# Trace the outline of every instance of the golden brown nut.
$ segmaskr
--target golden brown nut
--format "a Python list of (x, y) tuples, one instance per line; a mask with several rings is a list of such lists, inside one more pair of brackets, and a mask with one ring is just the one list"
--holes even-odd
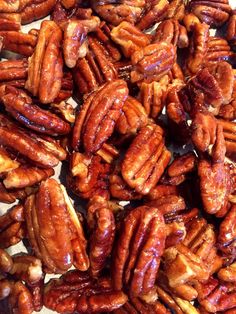
[(57, 135), (62, 135), (66, 134), (70, 132), (70, 125), (49, 111), (42, 109), (38, 106), (33, 104), (32, 99), (22, 90), (11, 87), (6, 86), (5, 93), (1, 98), (1, 100), (5, 106), (6, 111), (22, 124), (31, 129), (40, 133), (56, 136)]
[(115, 236), (115, 222), (114, 217), (111, 206), (107, 200), (98, 196), (94, 196), (90, 201), (88, 205), (87, 214), (87, 221), (89, 226), (90, 232), (90, 250), (89, 254), (91, 269), (90, 267), (90, 271), (93, 277), (97, 277), (100, 272), (104, 267), (108, 257), (110, 254), (112, 249)]
[(68, 196), (63, 186), (58, 184), (54, 179), (48, 179), (41, 184), (38, 193), (27, 198), (25, 205), (25, 214), (28, 234), (31, 245), (37, 257), (41, 259), (48, 269), (57, 273), (62, 273), (69, 269), (72, 264), (75, 264), (78, 269), (85, 270), (89, 267), (89, 263), (86, 251), (86, 241), (84, 237), (82, 226), (71, 204)]
[(149, 292), (154, 286), (160, 262), (160, 259), (163, 253), (166, 236), (164, 218), (156, 207), (141, 206), (131, 211), (123, 221), (120, 232), (114, 252), (112, 267), (112, 280), (113, 286), (116, 290), (120, 290), (126, 286), (129, 290), (131, 295), (137, 296)]
[(71, 314), (78, 311), (80, 313), (91, 313), (110, 312), (122, 306), (127, 301), (127, 297), (122, 291), (113, 291), (109, 278), (103, 277), (96, 281), (89, 276), (87, 272), (79, 272), (77, 269), (72, 271), (68, 272), (59, 279), (51, 279), (45, 289), (44, 298), (44, 305), (52, 310), (62, 313), (67, 313)]
[(192, 0), (190, 3), (190, 8), (191, 10), (201, 21), (206, 23), (214, 27), (218, 27), (225, 23), (228, 19), (231, 12), (231, 8), (228, 0), (209, 0), (205, 1), (201, 0)]
[(189, 50), (189, 54), (187, 59), (186, 62), (186, 66), (187, 74), (191, 75), (195, 74), (201, 69), (207, 53), (208, 44), (209, 32), (209, 27), (207, 24), (203, 23), (197, 23), (193, 25), (193, 31), (192, 36), (190, 40)]
[(111, 0), (107, 0), (103, 1), (92, 0), (92, 6), (99, 16), (103, 18), (106, 21), (114, 25), (118, 25), (119, 24), (123, 21), (125, 21), (129, 22), (133, 24), (139, 19), (142, 13), (145, 6), (145, 1), (143, 0), (125, 0), (122, 2), (115, 0), (116, 1)]
[(122, 109), (123, 111), (122, 115), (121, 115), (117, 121), (116, 126), (117, 131), (122, 134), (136, 134), (139, 129), (140, 129), (148, 123), (148, 118), (146, 112), (141, 103), (134, 98), (130, 96), (128, 96), (127, 100), (126, 100)]
[(61, 82), (63, 74), (62, 68), (63, 64), (62, 57), (60, 49), (62, 38), (62, 32), (55, 22), (51, 21), (42, 21), (41, 28), (38, 37), (38, 41), (33, 55), (29, 59), (29, 65), (28, 78), (25, 85), (26, 89), (30, 91), (34, 96), (38, 96), (41, 103), (48, 103), (53, 102), (58, 95), (61, 87)]
[(176, 51), (175, 47), (171, 44), (167, 44), (166, 42), (162, 42), (158, 44), (152, 44), (145, 47), (133, 53), (131, 57), (131, 61), (133, 66), (133, 70), (131, 72), (131, 83), (141, 83), (142, 81), (147, 82), (158, 81), (162, 77), (169, 72), (175, 62), (176, 56)]
[(111, 37), (113, 41), (120, 45), (125, 57), (130, 57), (133, 53), (141, 48), (143, 48), (149, 44), (150, 44), (151, 39), (149, 35), (147, 34), (142, 33), (139, 29), (130, 23), (125, 21), (121, 23), (118, 26), (113, 28), (111, 32)]
[(82, 144), (85, 151), (88, 153), (96, 152), (109, 137), (113, 132), (115, 125), (115, 123), (121, 115), (121, 111), (128, 94), (128, 90), (125, 81), (121, 80), (117, 80), (105, 84), (96, 91), (89, 95), (83, 105), (76, 120), (73, 132), (73, 138), (72, 145), (75, 150)]
[(178, 46), (179, 48), (183, 48), (188, 47), (189, 43), (189, 41), (188, 36), (186, 28), (182, 25), (177, 20), (173, 18), (174, 19), (169, 19), (164, 21), (159, 24), (156, 30), (156, 32), (153, 39), (153, 43), (157, 43), (163, 41), (173, 44), (174, 46)]
[(143, 194), (148, 194), (151, 189), (155, 186), (163, 173), (170, 160), (171, 154), (166, 148), (164, 144), (163, 135), (163, 130), (159, 126), (152, 124), (153, 125), (148, 125), (142, 128), (131, 144), (127, 151), (121, 166), (121, 172), (124, 179), (128, 185), (136, 190), (136, 192)]

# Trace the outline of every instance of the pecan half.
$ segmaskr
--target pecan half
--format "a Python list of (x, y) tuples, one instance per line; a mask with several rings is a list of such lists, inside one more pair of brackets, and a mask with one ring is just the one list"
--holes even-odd
[(234, 55), (234, 53), (232, 52), (227, 40), (224, 39), (219, 37), (214, 37), (210, 36), (209, 39), (208, 44), (208, 48), (206, 56), (205, 63), (207, 65), (213, 63), (215, 63), (221, 61), (226, 61), (230, 62), (233, 61)]
[(81, 272), (73, 270), (73, 271), (68, 272), (59, 279), (51, 279), (45, 289), (44, 298), (44, 305), (52, 310), (62, 313), (73, 313), (78, 311), (80, 313), (88, 313), (110, 312), (120, 307), (127, 302), (127, 297), (123, 292), (112, 290), (110, 280), (107, 278), (102, 277), (98, 280), (93, 279), (85, 272)]
[(120, 232), (114, 252), (112, 267), (112, 280), (113, 286), (117, 291), (128, 285), (131, 295), (137, 296), (148, 292), (153, 288), (156, 278), (160, 262), (160, 259), (163, 253), (166, 236), (164, 218), (156, 207), (141, 206), (131, 211), (123, 221)]
[(87, 98), (82, 107), (76, 120), (73, 132), (73, 138), (72, 145), (74, 149), (78, 148), (80, 144), (83, 144), (85, 151), (89, 153), (97, 151), (113, 132), (116, 122), (121, 115), (121, 111), (128, 94), (128, 90), (125, 81), (121, 80), (117, 80), (105, 84)]
[(32, 0), (21, 0), (20, 2), (20, 6), (19, 10), (21, 14), (21, 18), (22, 24), (27, 24), (39, 19), (46, 17), (51, 11), (53, 8), (56, 2), (56, 0), (44, 0), (46, 1), (40, 0), (36, 1)]
[(129, 22), (133, 24), (138, 20), (145, 6), (145, 1), (143, 0), (125, 0), (121, 2), (119, 1), (108, 0), (102, 1), (92, 0), (92, 6), (93, 8), (98, 14), (100, 16), (106, 21), (114, 25), (118, 25), (119, 24), (123, 21), (125, 21)]
[(16, 160), (12, 159), (8, 152), (4, 149), (5, 148), (0, 147), (0, 174), (5, 173), (6, 173), (19, 167), (20, 165), (20, 163)]
[(116, 123), (116, 128), (119, 133), (124, 134), (135, 134), (140, 129), (148, 123), (148, 118), (145, 110), (141, 103), (134, 98), (130, 96), (128, 96), (127, 100), (126, 100), (122, 109), (123, 111), (122, 115), (119, 118)]
[(236, 123), (232, 121), (227, 121), (219, 119), (218, 122), (223, 128), (223, 132), (225, 141), (226, 151), (227, 155), (232, 156), (230, 157), (235, 158), (236, 154)]
[(127, 151), (121, 166), (121, 172), (123, 177), (126, 182), (130, 187), (135, 189), (139, 193), (144, 194), (148, 194), (151, 189), (155, 186), (163, 173), (170, 160), (171, 155), (164, 145), (163, 134), (163, 130), (159, 126), (155, 125), (149, 125), (142, 128), (131, 144)]
[(2, 0), (0, 4), (0, 12), (7, 13), (13, 13), (18, 11), (20, 5), (20, 1), (18, 0), (9, 1), (7, 0)]
[(141, 32), (138, 28), (131, 24), (131, 23), (125, 21), (121, 23), (118, 26), (113, 28), (111, 32), (111, 37), (113, 41), (120, 45), (125, 56), (126, 57), (130, 57), (133, 53), (141, 48), (143, 48), (149, 44), (151, 40), (150, 35), (145, 34)]
[(13, 60), (1, 61), (0, 64), (0, 81), (1, 85), (5, 83), (10, 84), (11, 84), (11, 82), (23, 80), (24, 83), (27, 76), (27, 71), (28, 65), (27, 60), (23, 59), (21, 60)]
[(90, 253), (89, 253), (91, 269), (90, 270), (93, 277), (97, 277), (100, 271), (104, 268), (107, 258), (110, 254), (112, 249), (115, 235), (115, 222), (113, 213), (108, 201), (98, 196), (93, 198), (88, 205), (87, 216), (87, 220), (90, 230)]
[(161, 42), (161, 43), (149, 45), (133, 53), (131, 57), (131, 61), (133, 66), (133, 70), (131, 72), (131, 83), (139, 83), (143, 81), (146, 82), (158, 81), (162, 77), (172, 68), (176, 58), (176, 52), (175, 48), (172, 44), (168, 44), (165, 42)]
[(41, 259), (48, 269), (54, 272), (59, 273), (65, 272), (74, 263), (80, 270), (86, 270), (89, 265), (86, 249), (86, 242), (81, 224), (72, 206), (63, 186), (59, 185), (54, 179), (48, 179), (41, 183), (38, 193), (28, 197), (25, 203), (25, 212), (26, 222), (29, 240), (34, 251), (37, 257)]
[(230, 44), (232, 47), (234, 49), (236, 45), (236, 13), (235, 9), (232, 13), (232, 14), (229, 19), (227, 27), (226, 39), (230, 42)]
[(189, 41), (187, 31), (185, 27), (178, 22), (178, 20), (174, 19), (169, 19), (160, 23), (157, 28), (156, 32), (153, 39), (153, 43), (157, 43), (163, 41), (173, 44), (174, 46), (178, 46), (179, 48), (183, 48), (188, 47), (189, 43)]
[(201, 0), (192, 0), (190, 4), (190, 8), (193, 13), (203, 22), (215, 27), (221, 26), (223, 24), (228, 20), (231, 9), (228, 0), (209, 0), (205, 1)]
[(33, 55), (29, 59), (29, 65), (28, 78), (25, 85), (26, 89), (30, 91), (34, 96), (38, 96), (40, 101), (43, 103), (49, 103), (54, 101), (58, 94), (60, 90), (61, 86), (61, 82), (63, 74), (62, 69), (63, 62), (60, 47), (62, 39), (62, 32), (55, 22), (51, 21), (42, 21), (41, 28), (38, 37), (38, 41)]

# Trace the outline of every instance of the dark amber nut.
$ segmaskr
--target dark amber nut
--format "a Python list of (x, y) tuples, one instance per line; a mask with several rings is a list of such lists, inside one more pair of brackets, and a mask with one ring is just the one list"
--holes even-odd
[(124, 134), (136, 134), (139, 129), (140, 129), (148, 123), (148, 117), (146, 112), (144, 108), (140, 102), (134, 98), (130, 96), (129, 95), (122, 109), (123, 111), (122, 115), (119, 118), (116, 124), (116, 128), (119, 133)]
[(131, 57), (131, 56), (135, 51), (145, 47), (149, 44), (150, 44), (151, 39), (150, 35), (145, 34), (142, 32), (136, 27), (130, 23), (124, 21), (124, 22), (120, 23), (117, 27), (113, 28), (111, 32), (111, 37), (113, 41), (120, 45), (125, 57)]
[(174, 46), (178, 46), (179, 48), (183, 48), (188, 47), (189, 43), (188, 35), (187, 32), (186, 28), (182, 25), (177, 20), (173, 18), (174, 19), (169, 19), (162, 22), (158, 25), (156, 32), (153, 39), (153, 43), (157, 43), (163, 41), (173, 44)]
[(82, 144), (86, 152), (89, 153), (95, 152), (100, 149), (102, 145), (110, 136), (113, 132), (115, 124), (122, 112), (122, 108), (128, 95), (128, 89), (124, 80), (114, 80), (113, 82), (107, 83), (88, 97), (81, 108), (76, 120), (73, 132), (73, 138), (72, 145), (75, 150)]
[(205, 1), (201, 0), (192, 0), (190, 4), (190, 8), (191, 10), (201, 21), (206, 23), (214, 27), (218, 27), (225, 23), (228, 19), (232, 9), (231, 8), (229, 4), (228, 0), (209, 0)]
[(124, 287), (128, 288), (131, 295), (137, 296), (149, 292), (154, 286), (160, 262), (160, 259), (163, 253), (166, 235), (164, 219), (162, 215), (156, 207), (141, 206), (131, 211), (123, 221), (114, 251), (112, 267), (112, 282), (115, 290), (120, 290)]
[(137, 192), (141, 194), (148, 194), (151, 189), (156, 185), (164, 171), (169, 162), (171, 157), (171, 153), (167, 150), (164, 144), (163, 131), (159, 126), (152, 124), (153, 125), (148, 125), (142, 128), (133, 141), (127, 151), (121, 166), (121, 172), (123, 177), (127, 184)]
[(149, 45), (133, 53), (131, 57), (131, 61), (133, 66), (133, 70), (131, 72), (131, 82), (134, 83), (148, 82), (157, 81), (170, 71), (175, 62), (176, 58), (176, 50), (174, 46), (165, 42), (161, 42), (161, 43)]
[(39, 33), (38, 37), (38, 41), (33, 54), (29, 59), (29, 63), (28, 78), (26, 82), (25, 88), (33, 94), (33, 96), (38, 96), (40, 101), (45, 104), (49, 103), (54, 101), (58, 95), (61, 87), (61, 83), (63, 75), (63, 64), (62, 55), (60, 49), (62, 38), (62, 31), (56, 23), (52, 21), (43, 21)]

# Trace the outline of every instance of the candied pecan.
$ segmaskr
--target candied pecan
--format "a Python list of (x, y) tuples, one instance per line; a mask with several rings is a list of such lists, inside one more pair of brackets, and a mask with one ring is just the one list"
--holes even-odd
[[(217, 267), (221, 267), (222, 262), (220, 258), (217, 254), (217, 251), (214, 245), (216, 242), (215, 234), (212, 225), (208, 225), (204, 219), (194, 219), (188, 227), (187, 234), (184, 240), (180, 243), (173, 247), (166, 249), (164, 255), (164, 263), (165, 271), (170, 287), (175, 288), (179, 285), (183, 285), (187, 284), (191, 287), (192, 280), (207, 280)], [(182, 291), (178, 290), (178, 296)]]
[(156, 198), (147, 203), (149, 204), (147, 205), (158, 208), (159, 210), (163, 215), (174, 212), (175, 213), (183, 210), (187, 207), (186, 206), (184, 199), (181, 196), (177, 195), (168, 195), (168, 198), (167, 196), (163, 196), (159, 198)]
[(6, 150), (2, 147), (0, 147), (0, 174), (5, 173), (6, 173), (19, 167), (20, 165), (20, 163), (16, 160), (11, 158), (11, 157)]
[(54, 111), (64, 118), (68, 123), (74, 123), (75, 121), (75, 110), (71, 104), (66, 102), (67, 101), (61, 101), (58, 103), (54, 103), (50, 104), (50, 108), (54, 109), (52, 110)]
[(112, 145), (105, 143), (104, 143), (101, 148), (101, 149), (96, 152), (97, 155), (101, 157), (106, 162), (110, 164), (114, 161), (114, 159), (118, 158), (119, 154), (119, 151)]
[(7, 13), (13, 13), (18, 11), (19, 10), (20, 2), (19, 0), (11, 0), (13, 1), (6, 0), (2, 0), (0, 3), (0, 12)]
[(23, 60), (13, 60), (1, 61), (0, 64), (0, 80), (1, 84), (5, 83), (9, 84), (12, 82), (10, 81), (19, 80), (25, 80), (27, 77), (27, 60), (25, 59), (21, 59)]
[(91, 199), (88, 205), (87, 214), (87, 220), (90, 230), (90, 247), (89, 251), (90, 263), (91, 267), (90, 269), (92, 276), (97, 277), (100, 271), (104, 268), (107, 258), (110, 254), (112, 249), (113, 244), (115, 235), (115, 222), (113, 213), (108, 201), (100, 196), (96, 196)]
[(221, 223), (219, 229), (218, 241), (218, 245), (221, 251), (228, 256), (235, 256), (236, 252), (236, 206), (234, 205), (233, 205), (224, 218), (224, 219)]
[(188, 173), (193, 171), (195, 167), (197, 159), (195, 154), (191, 152), (190, 152), (176, 158), (174, 160), (168, 168), (167, 172), (170, 177), (173, 177)]
[(236, 262), (235, 262), (230, 265), (224, 268), (221, 268), (217, 275), (218, 275), (219, 279), (220, 279), (227, 282), (236, 282)]
[(189, 43), (189, 41), (186, 28), (182, 25), (177, 20), (173, 18), (174, 19), (169, 19), (164, 21), (159, 24), (156, 30), (156, 32), (153, 39), (153, 43), (157, 43), (163, 41), (173, 44), (174, 46), (178, 46), (179, 48), (183, 48), (188, 47)]
[(0, 247), (3, 248), (7, 248), (19, 242), (23, 239), (25, 235), (23, 223), (24, 219), (23, 212), (23, 208), (20, 204), (16, 206), (12, 207), (7, 213), (1, 216), (0, 217)]
[(49, 103), (54, 101), (58, 94), (60, 90), (63, 73), (62, 69), (63, 63), (62, 57), (60, 49), (60, 45), (62, 40), (62, 32), (55, 22), (51, 21), (43, 21), (41, 25), (40, 31), (38, 37), (38, 41), (33, 54), (29, 59), (29, 65), (28, 78), (25, 85), (26, 89), (30, 91), (34, 96), (39, 96), (39, 100), (43, 103)]
[(121, 114), (121, 110), (128, 95), (128, 90), (125, 81), (121, 80), (117, 80), (105, 84), (96, 91), (89, 95), (85, 101), (76, 119), (76, 120), (73, 132), (73, 138), (72, 145), (74, 149), (78, 148), (82, 141), (85, 151), (89, 153), (96, 152), (109, 137), (113, 132), (116, 122)]
[(46, 17), (50, 12), (53, 8), (56, 2), (56, 0), (45, 0), (47, 1), (40, 0), (36, 1), (30, 0), (21, 0), (20, 2), (20, 6), (19, 10), (21, 15), (21, 20), (22, 24), (27, 24), (39, 19)]
[(166, 18), (174, 18), (180, 21), (183, 19), (186, 13), (185, 12), (185, 4), (183, 0), (171, 0), (167, 8)]
[(206, 23), (214, 27), (218, 27), (225, 23), (228, 19), (231, 12), (231, 8), (229, 4), (228, 0), (206, 0), (208, 1), (200, 0), (191, 0), (190, 5), (191, 12), (195, 14), (201, 21)]
[(230, 182), (229, 171), (227, 167), (222, 162), (218, 163), (213, 163), (213, 164), (206, 160), (200, 160), (198, 168), (198, 174), (200, 178), (200, 187), (202, 200), (204, 208), (207, 212), (211, 214), (215, 214), (216, 216), (221, 217), (226, 214), (227, 210), (228, 197), (230, 193)]
[(12, 269), (13, 265), (13, 261), (11, 257), (7, 252), (8, 251), (6, 251), (2, 249), (0, 249), (0, 268), (1, 272), (6, 273), (10, 271)]
[(103, 0), (98, 1), (96, 0), (92, 0), (92, 6), (99, 16), (103, 18), (106, 21), (114, 25), (118, 25), (119, 24), (123, 21), (125, 21), (129, 22), (133, 24), (139, 19), (142, 13), (145, 6), (145, 0), (127, 0), (121, 1), (115, 0), (107, 0), (103, 1)]
[(133, 66), (133, 70), (131, 72), (131, 83), (139, 83), (143, 81), (146, 82), (158, 81), (162, 77), (172, 68), (176, 58), (176, 50), (174, 46), (165, 42), (161, 42), (161, 43), (149, 45), (133, 53), (131, 57), (131, 61)]
[[(50, 168), (56, 166), (59, 162), (61, 156), (57, 156), (57, 151), (54, 152), (52, 148), (53, 144), (48, 141), (45, 141), (37, 136), (33, 137), (33, 133), (26, 133), (26, 131), (21, 129), (5, 117), (1, 115), (0, 118), (0, 143), (6, 147), (20, 154), (33, 162), (38, 165), (45, 168)], [(51, 147), (46, 147), (48, 143)], [(66, 156), (63, 156), (64, 160)]]
[(112, 290), (110, 280), (103, 277), (98, 280), (93, 279), (85, 272), (79, 272), (77, 269), (72, 271), (68, 272), (59, 279), (51, 279), (45, 288), (44, 299), (44, 305), (52, 310), (62, 313), (73, 313), (78, 311), (80, 313), (91, 313), (110, 312), (122, 306), (127, 301), (127, 297), (123, 292)]
[(84, 58), (87, 53), (88, 48), (87, 47), (86, 37), (87, 33), (93, 31), (100, 25), (100, 20), (97, 16), (87, 20), (69, 20), (63, 27), (64, 34), (63, 45), (63, 50), (65, 62), (68, 67), (71, 68), (75, 67), (76, 63), (79, 58)]
[(21, 200), (25, 198), (29, 195), (36, 191), (33, 190), (35, 189), (29, 188), (23, 189), (19, 189), (7, 190), (2, 182), (0, 182), (0, 201), (4, 203), (10, 204), (15, 202), (17, 198)]
[(170, 185), (164, 185), (158, 184), (152, 189), (151, 190), (147, 196), (146, 195), (147, 200), (153, 200), (158, 199), (165, 196), (166, 197), (170, 195), (178, 195), (178, 191), (176, 186)]
[(147, 29), (151, 27), (154, 24), (160, 21), (164, 18), (167, 13), (168, 6), (169, 4), (167, 0), (153, 0), (155, 1), (150, 1), (150, 5), (149, 9), (145, 13), (137, 24), (136, 26), (141, 30)]
[(142, 33), (139, 29), (130, 23), (125, 21), (121, 23), (118, 26), (113, 28), (111, 32), (111, 37), (113, 41), (120, 45), (125, 56), (126, 57), (131, 57), (132, 54), (136, 51), (150, 44), (151, 39), (150, 35)]
[(73, 191), (80, 196), (86, 199), (88, 199), (95, 195), (100, 195), (105, 197), (105, 198), (109, 197), (108, 186), (108, 178), (110, 170), (110, 165), (102, 162), (102, 158), (100, 156), (96, 156), (92, 155), (91, 157), (84, 155), (78, 152), (74, 152), (71, 157), (71, 171), (72, 177), (69, 182), (71, 186)]
[(154, 125), (149, 125), (142, 128), (131, 144), (125, 155), (124, 159), (121, 166), (121, 172), (123, 177), (126, 182), (130, 187), (135, 189), (139, 193), (144, 194), (148, 194), (151, 189), (155, 186), (163, 173), (170, 160), (171, 156), (170, 152), (166, 148), (164, 144), (163, 135), (163, 130), (159, 126), (152, 124)]
[(232, 97), (234, 81), (234, 73), (232, 67), (229, 63), (222, 61), (224, 62), (218, 62), (217, 64), (209, 65), (208, 68), (209, 72), (214, 76), (221, 90), (223, 99), (222, 102), (223, 104), (227, 104), (231, 101)]
[(123, 111), (122, 115), (119, 118), (116, 123), (116, 128), (119, 133), (124, 134), (133, 134), (137, 133), (137, 131), (148, 123), (148, 118), (146, 112), (141, 103), (134, 98), (130, 96), (128, 96), (127, 100), (126, 100), (122, 109)]
[(221, 61), (227, 61), (229, 62), (233, 60), (234, 54), (231, 50), (231, 49), (228, 43), (225, 39), (218, 37), (211, 37), (210, 35), (208, 43), (208, 48), (204, 63), (207, 65), (210, 63), (215, 63)]
[(232, 13), (232, 14), (229, 19), (227, 27), (226, 38), (229, 42), (233, 49), (235, 49), (236, 45), (236, 11), (235, 9)]
[(17, 282), (12, 282), (10, 286), (10, 295), (8, 299), (9, 309), (10, 307), (10, 313), (14, 313), (15, 312), (29, 314), (33, 313), (34, 309), (34, 306), (32, 296), (28, 288), (23, 284), (19, 281)]
[(22, 55), (27, 57), (32, 55), (37, 42), (37, 37), (31, 34), (26, 34), (21, 32), (15, 31), (1, 31), (0, 29), (0, 35), (3, 39), (2, 46), (2, 50), (6, 50), (14, 52)]
[(0, 31), (19, 31), (21, 27), (21, 21), (20, 14), (18, 13), (0, 13)]
[(188, 57), (186, 61), (186, 69), (188, 74), (192, 75), (197, 73), (201, 68), (206, 56), (207, 52), (208, 45), (209, 31), (209, 27), (207, 24), (203, 23), (197, 23), (192, 26), (193, 31), (191, 39), (190, 37), (189, 53)]
[(227, 155), (228, 155), (234, 158), (236, 157), (236, 123), (232, 121), (227, 121), (219, 119), (218, 122), (223, 128), (223, 132), (225, 141), (226, 151)]
[(122, 223), (121, 228), (114, 251), (112, 267), (112, 277), (113, 287), (118, 290), (127, 285), (130, 290), (130, 294), (136, 296), (146, 293), (153, 288), (156, 278), (160, 262), (160, 259), (163, 253), (166, 238), (165, 225), (163, 217), (159, 210), (155, 207), (141, 206), (131, 211), (126, 217)]
[(139, 99), (147, 113), (148, 116), (155, 119), (160, 114), (164, 106), (164, 103), (165, 93), (167, 89), (167, 82), (154, 82), (156, 81), (149, 83), (142, 82), (140, 88)]
[(36, 195), (32, 195), (28, 197), (25, 203), (25, 215), (29, 240), (36, 256), (42, 260), (49, 270), (60, 273), (66, 271), (74, 263), (78, 269), (86, 270), (89, 265), (86, 249), (86, 242), (81, 224), (71, 204), (68, 196), (63, 186), (58, 184), (54, 179), (48, 179), (41, 183), (39, 190)]
[(233, 70), (234, 72), (234, 80), (233, 84), (232, 99), (230, 103), (225, 105), (223, 105), (220, 107), (219, 116), (226, 120), (234, 120), (236, 117), (236, 87), (235, 70)]
[(212, 313), (216, 313), (233, 314), (235, 310), (230, 311), (226, 311), (235, 307), (236, 303), (236, 295), (235, 286), (220, 281), (212, 277), (208, 281), (204, 282), (200, 282), (196, 283), (196, 288), (198, 292), (198, 301), (204, 309), (208, 312)]
[(42, 169), (35, 167), (34, 167), (21, 166), (16, 169), (9, 171), (3, 181), (4, 186), (8, 189), (23, 188), (28, 187), (41, 182), (41, 181), (46, 179), (54, 175), (54, 171), (52, 168), (46, 169)]

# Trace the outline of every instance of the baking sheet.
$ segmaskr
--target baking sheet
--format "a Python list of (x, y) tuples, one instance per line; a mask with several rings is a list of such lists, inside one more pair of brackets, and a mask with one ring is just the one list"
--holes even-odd
[[(7, 250), (11, 255), (22, 252), (28, 253), (25, 247), (22, 242), (19, 243), (11, 247)], [(27, 33), (30, 29), (34, 28), (35, 29), (39, 29), (41, 24), (42, 20), (46, 20), (50, 18), (48, 16), (47, 18), (40, 20), (24, 26), (22, 26), (22, 32), (23, 32)], [(61, 172), (61, 165), (57, 166), (59, 167), (54, 168), (55, 172), (54, 179), (55, 177), (58, 181), (59, 180), (59, 176), (63, 178), (63, 168)], [(7, 210), (13, 206), (13, 204), (9, 205), (1, 203), (0, 204), (0, 215), (4, 214)], [(40, 312), (36, 312), (38, 313), (45, 314), (56, 313), (44, 307), (43, 308)], [(46, 275), (45, 282), (46, 282), (51, 278), (59, 277), (61, 275)], [(78, 208), (77, 204), (79, 204), (79, 200), (78, 197), (73, 197), (73, 201), (75, 205), (75, 208), (79, 209)], [(229, 2), (233, 8), (234, 9), (236, 9), (236, 0), (229, 0)], [(76, 104), (72, 98), (71, 98), (67, 101), (70, 103), (74, 106), (76, 106)], [(211, 30), (211, 35), (213, 35), (215, 31)], [(4, 314), (8, 314), (6, 311)]]

